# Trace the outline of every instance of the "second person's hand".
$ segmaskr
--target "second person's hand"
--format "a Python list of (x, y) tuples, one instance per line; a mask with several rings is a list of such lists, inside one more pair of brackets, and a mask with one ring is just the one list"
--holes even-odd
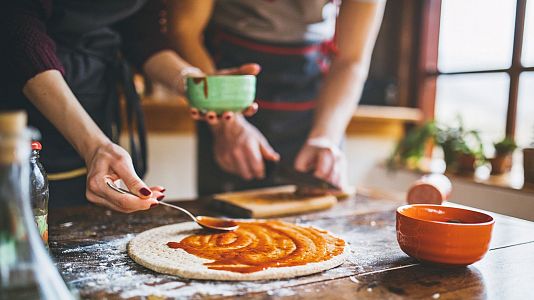
[(294, 166), (297, 171), (304, 172), (308, 172), (312, 171), (315, 176), (331, 183), (342, 189), (347, 188), (347, 180), (346, 159), (344, 154), (337, 146), (327, 138), (323, 138), (311, 138), (303, 145), (295, 160)]
[(232, 122), (222, 122), (211, 126), (212, 132), (214, 136), (214, 152), (215, 160), (224, 171), (237, 175), (246, 180), (261, 179), (265, 177), (265, 171), (264, 160), (279, 161), (279, 155), (270, 145), (263, 135), (241, 115), (236, 115)]

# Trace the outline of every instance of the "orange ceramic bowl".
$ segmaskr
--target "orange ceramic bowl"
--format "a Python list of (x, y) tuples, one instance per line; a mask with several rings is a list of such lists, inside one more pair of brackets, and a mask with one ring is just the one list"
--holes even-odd
[(491, 216), (480, 212), (460, 208), (437, 205), (414, 204), (402, 206), (397, 209), (396, 218), (396, 225), (397, 239), (401, 249), (410, 256), (423, 262), (459, 266), (465, 266), (480, 260), (488, 251), (494, 220)]

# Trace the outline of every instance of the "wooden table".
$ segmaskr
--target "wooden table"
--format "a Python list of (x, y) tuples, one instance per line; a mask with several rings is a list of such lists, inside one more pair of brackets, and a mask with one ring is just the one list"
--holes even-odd
[[(54, 211), (50, 212), (50, 248), (59, 269), (68, 284), (78, 290), (82, 298), (95, 299), (117, 299), (220, 298), (241, 296), (246, 299), (284, 298), (297, 299), (319, 298), (326, 299), (352, 299), (356, 298), (391, 299), (403, 298), (450, 299), (488, 298), (493, 299), (534, 299), (534, 223), (500, 215), (493, 214), (496, 219), (490, 251), (484, 259), (466, 268), (439, 268), (422, 265), (402, 252), (398, 246), (395, 233), (395, 208), (402, 203), (383, 199), (373, 199), (359, 195), (343, 201), (335, 207), (327, 211), (293, 217), (284, 218), (288, 221), (319, 226), (340, 235), (350, 243), (352, 253), (342, 266), (319, 274), (292, 279), (258, 282), (222, 282), (187, 280), (176, 277), (158, 274), (134, 263), (126, 254), (126, 244), (137, 233), (154, 227), (186, 220), (182, 215), (165, 207), (157, 207), (149, 211), (125, 215), (91, 206)], [(198, 214), (217, 215), (208, 209), (207, 200), (198, 200), (178, 203)]]

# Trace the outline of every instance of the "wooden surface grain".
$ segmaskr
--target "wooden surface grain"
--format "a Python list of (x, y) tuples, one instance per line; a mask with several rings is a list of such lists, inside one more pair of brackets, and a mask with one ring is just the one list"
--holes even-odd
[[(359, 195), (339, 202), (335, 207), (325, 211), (284, 218), (288, 221), (317, 226), (332, 231), (347, 240), (351, 248), (348, 261), (339, 267), (319, 274), (287, 280), (239, 283), (187, 280), (176, 277), (158, 274), (135, 264), (126, 254), (126, 244), (135, 234), (157, 226), (186, 221), (182, 215), (173, 210), (158, 206), (150, 211), (131, 214), (121, 214), (93, 206), (64, 209), (50, 212), (50, 249), (59, 269), (69, 286), (78, 291), (82, 299), (155, 299), (178, 298), (230, 298), (238, 296), (247, 299), (276, 299), (280, 298), (297, 299), (352, 299), (356, 298), (391, 299), (407, 298), (446, 299), (525, 299), (534, 297), (534, 223), (500, 215), (493, 214), (496, 219), (490, 251), (484, 259), (466, 268), (440, 268), (420, 264), (402, 252), (398, 246), (395, 235), (395, 209), (401, 202), (384, 199), (375, 199)], [(210, 209), (206, 198), (195, 201), (175, 202), (197, 214), (218, 215)]]

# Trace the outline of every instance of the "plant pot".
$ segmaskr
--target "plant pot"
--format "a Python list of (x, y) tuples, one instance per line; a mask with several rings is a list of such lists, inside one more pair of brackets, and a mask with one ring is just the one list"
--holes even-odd
[(525, 183), (534, 184), (534, 148), (527, 148), (523, 149), (523, 156), (524, 176), (524, 181)]
[(456, 162), (454, 163), (455, 169), (454, 171), (459, 174), (474, 173), (475, 169), (475, 166), (476, 158), (474, 155), (462, 153), (457, 153), (456, 156)]
[(513, 159), (512, 153), (507, 153), (505, 154), (499, 154), (495, 157), (491, 159), (490, 158), (491, 168), (491, 175), (498, 175), (510, 172), (512, 167), (512, 157)]

